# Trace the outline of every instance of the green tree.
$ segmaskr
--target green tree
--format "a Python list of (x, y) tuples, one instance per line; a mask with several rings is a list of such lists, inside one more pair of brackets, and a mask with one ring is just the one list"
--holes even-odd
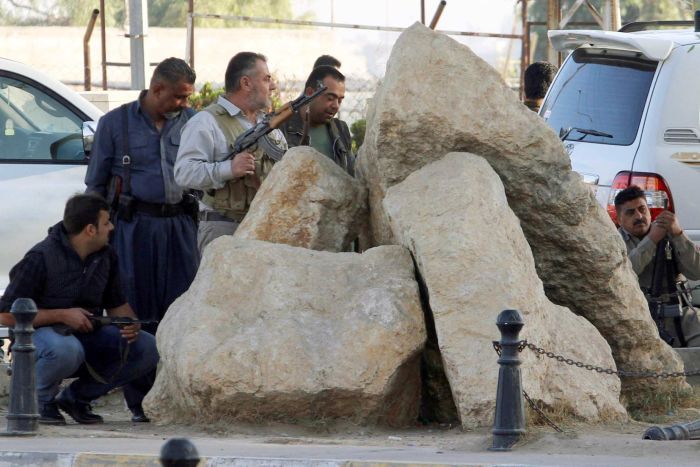
[[(622, 25), (636, 21), (689, 19), (693, 18), (694, 0), (619, 0)], [(546, 48), (547, 44), (546, 27), (538, 27), (531, 30), (536, 38), (536, 45), (534, 52), (533, 61), (540, 60), (546, 60)], [(539, 21), (546, 22), (548, 0), (534, 0), (529, 3), (528, 14), (530, 21)], [(587, 7), (581, 6), (572, 17), (571, 22), (595, 22)], [(568, 11), (575, 0), (562, 0), (562, 11)], [(591, 2), (600, 13), (603, 5), (603, 0), (592, 0)], [(600, 29), (594, 25), (576, 28)]]
[[(292, 15), (290, 0), (268, 0), (264, 1), (254, 0), (194, 0), (195, 13), (217, 14), (231, 16), (246, 16), (291, 19)], [(186, 25), (187, 1), (159, 0), (149, 0), (149, 22), (150, 26), (171, 27), (182, 27)], [(214, 19), (210, 18), (196, 19), (196, 27), (240, 27), (242, 23), (238, 21)], [(265, 27), (266, 23), (255, 23), (255, 27)]]
[(366, 130), (366, 119), (359, 119), (352, 124), (350, 128), (352, 135), (352, 150), (356, 153), (364, 142)]
[[(93, 9), (99, 8), (99, 0), (92, 0), (88, 2), (80, 0), (4, 0), (0, 5), (0, 25), (39, 26), (78, 26), (86, 25), (91, 15)], [(123, 23), (125, 8), (124, 0), (105, 0), (106, 22), (108, 26), (121, 25), (116, 20), (114, 15), (108, 14), (112, 12), (121, 12), (121, 22)]]
[[(45, 25), (78, 26), (86, 25), (93, 9), (99, 7), (99, 0), (3, 0), (0, 4), (0, 25)], [(292, 18), (292, 13), (290, 0), (194, 0), (195, 13), (205, 13), (235, 16), (239, 15), (276, 18)], [(149, 25), (155, 27), (184, 27), (186, 23), (187, 8), (188, 4), (187, 0), (143, 0), (148, 2)], [(107, 26), (124, 26), (126, 18), (126, 0), (105, 0), (105, 18)], [(197, 27), (236, 27), (243, 23), (235, 21), (206, 18), (196, 20)], [(256, 27), (275, 26), (262, 23), (256, 23)]]

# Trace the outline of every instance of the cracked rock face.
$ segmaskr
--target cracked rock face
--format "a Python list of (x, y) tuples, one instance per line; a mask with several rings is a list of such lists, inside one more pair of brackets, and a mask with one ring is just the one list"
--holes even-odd
[(362, 254), (321, 252), (285, 245), (223, 236), (208, 245), (196, 278), (189, 290), (172, 305), (158, 329), (157, 339), (161, 362), (156, 382), (145, 401), (146, 410), (158, 420), (176, 422), (233, 420), (253, 422), (263, 420), (299, 421), (304, 420), (347, 419), (357, 423), (374, 423), (403, 426), (415, 423), (419, 407), (419, 355), (425, 339), (425, 327), (411, 255), (401, 246), (376, 247)]
[[(517, 218), (509, 206), (499, 177), (482, 157), (465, 153), (452, 153), (425, 166), (388, 190), (383, 202), (394, 237), (401, 244), (410, 249), (427, 290), (445, 370), (462, 425), (467, 427), (492, 424), (498, 373), (497, 357), (490, 342), (501, 339), (495, 324), (498, 314), (505, 309), (521, 310), (525, 324), (520, 337), (547, 349), (596, 366), (616, 368), (610, 349), (603, 337), (587, 320), (548, 300), (536, 272), (533, 257)], [(529, 395), (555, 411), (568, 413), (579, 419), (594, 422), (626, 419), (626, 412), (619, 400), (620, 382), (616, 376), (595, 374), (539, 357), (526, 349), (521, 355), (523, 388)]]
[(275, 165), (257, 193), (245, 218), (234, 234), (236, 238), (261, 240), (324, 251), (348, 251), (367, 215), (367, 190), (364, 185), (349, 175), (326, 156), (307, 146), (299, 146), (289, 150), (281, 161)]
[[(673, 350), (661, 341), (626, 255), (625, 247), (608, 216), (598, 204), (590, 190), (571, 169), (568, 157), (556, 135), (535, 113), (523, 106), (494, 70), (466, 47), (417, 23), (402, 34), (393, 48), (385, 77), (373, 100), (368, 113), (366, 137), (355, 170), (369, 188), (371, 245), (397, 243), (382, 202), (389, 188), (401, 182), (413, 172), (453, 151), (479, 154), (491, 165), (503, 183), (508, 203), (518, 218), (534, 257), (536, 268), (548, 298), (590, 321), (606, 339), (620, 369), (682, 372), (683, 364)], [(641, 390), (670, 391), (685, 387), (683, 380), (623, 380), (623, 392), (632, 401)], [(436, 212), (443, 207), (434, 203)], [(438, 187), (442, 180), (433, 180)]]

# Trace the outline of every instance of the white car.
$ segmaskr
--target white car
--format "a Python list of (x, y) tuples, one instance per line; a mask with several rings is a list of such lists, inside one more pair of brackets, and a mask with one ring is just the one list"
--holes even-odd
[(615, 221), (614, 198), (617, 192), (631, 184), (639, 185), (647, 194), (653, 217), (666, 206), (675, 211), (686, 234), (696, 243), (700, 243), (700, 87), (696, 84), (700, 71), (700, 36), (697, 28), (643, 30), (645, 25), (632, 23), (619, 32), (578, 30), (549, 31), (549, 37), (556, 50), (576, 49), (567, 57), (550, 88), (539, 113), (563, 139), (573, 167), (596, 192), (597, 198)]
[(95, 123), (103, 114), (98, 108), (61, 83), (21, 63), (0, 58), (0, 294), (9, 282), (9, 271), (22, 257), (26, 251), (45, 237), (49, 227), (62, 219), (65, 202), (72, 194), (84, 191), (84, 177), (87, 165), (83, 143), (83, 131), (94, 133)]

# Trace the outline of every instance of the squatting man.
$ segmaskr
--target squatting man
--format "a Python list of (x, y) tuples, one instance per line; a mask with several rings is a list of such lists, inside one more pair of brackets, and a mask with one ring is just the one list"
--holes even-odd
[[(109, 217), (109, 204), (97, 194), (80, 194), (68, 199), (62, 221), (50, 228), (47, 238), (34, 246), (10, 272), (10, 282), (0, 301), (0, 324), (11, 327), (16, 323), (9, 312), (16, 298), (32, 298), (39, 309), (33, 323), (34, 331), (36, 385), (41, 424), (62, 425), (66, 422), (59, 408), (81, 424), (103, 423), (102, 417), (92, 412), (90, 402), (155, 370), (158, 360), (155, 337), (141, 330), (139, 324), (130, 324), (120, 328), (114, 325), (106, 325), (98, 328), (90, 318), (94, 315), (101, 316), (104, 309), (110, 317), (137, 318), (122, 292), (116, 252), (108, 243), (113, 227)], [(78, 377), (59, 393), (62, 380)]]
[(645, 192), (636, 186), (631, 186), (616, 194), (615, 205), (618, 221), (620, 225), (619, 231), (625, 243), (629, 259), (650, 304), (650, 309), (659, 329), (660, 336), (675, 347), (700, 347), (700, 321), (694, 308), (686, 286), (686, 279), (696, 280), (700, 279), (700, 250), (684, 233), (674, 213), (668, 210), (663, 210), (652, 223), (650, 210), (647, 204)]

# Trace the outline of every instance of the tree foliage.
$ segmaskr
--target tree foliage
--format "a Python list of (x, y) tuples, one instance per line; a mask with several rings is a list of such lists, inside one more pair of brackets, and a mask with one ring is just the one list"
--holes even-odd
[[(636, 21), (693, 19), (694, 0), (619, 0), (622, 25)], [(548, 0), (534, 0), (529, 3), (528, 11), (529, 21), (547, 21), (547, 6)], [(532, 30), (537, 37), (534, 53), (534, 60), (546, 60), (546, 27), (540, 27)], [(591, 23), (595, 22), (589, 10), (584, 6), (579, 7), (570, 22), (586, 22)], [(561, 4), (563, 11), (567, 12), (576, 0), (562, 0)], [(604, 2), (600, 0), (592, 0), (591, 2), (599, 12), (602, 12)], [(577, 27), (577, 29), (600, 29), (596, 26), (589, 26)]]
[[(77, 26), (86, 25), (93, 9), (99, 8), (100, 0), (3, 0), (0, 4), (0, 25), (15, 25), (28, 26), (32, 25)], [(203, 13), (236, 16), (247, 16), (277, 18), (292, 18), (291, 0), (194, 0), (195, 13)], [(147, 0), (149, 25), (155, 27), (185, 27), (188, 4), (187, 0)], [(105, 0), (105, 25), (124, 27), (127, 17), (127, 0)], [(195, 20), (197, 27), (231, 27), (240, 26), (241, 22), (208, 18)], [(256, 23), (256, 27), (266, 27), (265, 23)]]

